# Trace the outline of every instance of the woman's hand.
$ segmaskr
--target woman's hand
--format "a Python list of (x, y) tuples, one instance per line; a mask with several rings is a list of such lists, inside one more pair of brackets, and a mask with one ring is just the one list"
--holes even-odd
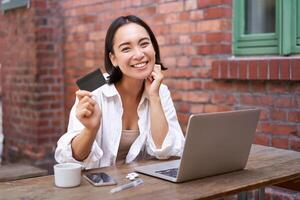
[(92, 97), (92, 93), (87, 91), (82, 90), (78, 90), (76, 93), (77, 98), (79, 99), (79, 103), (77, 104), (76, 111), (76, 116), (80, 122), (84, 125), (86, 129), (95, 131), (99, 129), (100, 123), (101, 111), (96, 101), (91, 98)]
[(147, 79), (146, 78), (145, 85), (145, 89), (146, 93), (149, 98), (152, 97), (159, 97), (159, 88), (162, 81), (164, 77), (161, 71), (161, 65), (157, 64), (155, 64), (153, 71), (151, 73)]

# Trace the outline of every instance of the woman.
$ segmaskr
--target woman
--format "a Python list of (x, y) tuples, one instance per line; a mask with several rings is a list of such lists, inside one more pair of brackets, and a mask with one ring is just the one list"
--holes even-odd
[(86, 168), (92, 168), (109, 166), (121, 163), (129, 163), (139, 158), (154, 157), (161, 159), (165, 159), (171, 156), (181, 156), (184, 140), (183, 134), (179, 125), (174, 106), (168, 88), (162, 84), (163, 76), (161, 70), (167, 69), (160, 64), (159, 48), (155, 36), (147, 24), (137, 17), (132, 15), (117, 18), (110, 26), (107, 32), (105, 43), (105, 66), (108, 73), (108, 83), (92, 92), (80, 90), (76, 92), (76, 100), (75, 104), (71, 110), (68, 128), (67, 132), (60, 138), (55, 154), (55, 159), (59, 162), (79, 162)]

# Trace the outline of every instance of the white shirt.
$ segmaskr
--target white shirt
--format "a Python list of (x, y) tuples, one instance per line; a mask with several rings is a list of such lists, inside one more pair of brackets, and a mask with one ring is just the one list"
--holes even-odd
[[(110, 166), (115, 164), (122, 131), (122, 119), (123, 111), (122, 102), (118, 92), (113, 84), (106, 84), (92, 92), (94, 100), (98, 103), (102, 113), (102, 120), (94, 142), (91, 149), (90, 153), (86, 159), (81, 162), (74, 159), (72, 155), (71, 142), (73, 138), (79, 134), (84, 127), (76, 117), (75, 111), (78, 100), (77, 98), (76, 101), (71, 110), (67, 132), (59, 139), (55, 153), (55, 158), (58, 163), (73, 162), (81, 163), (84, 168), (94, 168)], [(169, 130), (163, 142), (161, 149), (157, 149), (151, 136), (150, 123), (150, 113), (149, 102), (144, 92), (143, 94), (137, 110), (138, 116), (138, 125), (140, 134), (131, 146), (126, 158), (126, 163), (129, 163), (141, 157), (153, 156), (159, 159), (166, 159), (171, 156), (181, 156), (184, 143), (184, 137), (178, 121), (175, 109), (168, 89), (166, 85), (161, 84), (159, 94), (164, 112), (169, 126)]]

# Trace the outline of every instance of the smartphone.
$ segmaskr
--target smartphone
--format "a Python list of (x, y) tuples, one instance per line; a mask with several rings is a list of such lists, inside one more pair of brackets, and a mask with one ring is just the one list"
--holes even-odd
[(112, 177), (105, 173), (101, 172), (91, 173), (93, 172), (88, 172), (83, 175), (89, 182), (95, 186), (99, 186), (114, 185), (118, 183), (112, 178)]
[(88, 74), (76, 81), (76, 83), (81, 90), (86, 90), (91, 92), (96, 89), (107, 83), (106, 80), (103, 75), (100, 69), (98, 69)]

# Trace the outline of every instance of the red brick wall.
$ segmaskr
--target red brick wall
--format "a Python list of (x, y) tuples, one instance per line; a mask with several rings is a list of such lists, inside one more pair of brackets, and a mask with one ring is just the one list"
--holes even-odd
[(64, 99), (62, 55), (62, 19), (57, 1), (33, 0), (29, 9), (23, 8), (10, 11), (0, 15), (0, 63), (2, 63), (1, 85), (2, 89), (3, 111), (3, 129), (5, 137), (4, 159), (8, 162), (12, 162), (25, 159), (33, 161), (37, 164), (43, 165), (49, 162), (53, 162), (53, 151), (59, 137), (64, 130)]

